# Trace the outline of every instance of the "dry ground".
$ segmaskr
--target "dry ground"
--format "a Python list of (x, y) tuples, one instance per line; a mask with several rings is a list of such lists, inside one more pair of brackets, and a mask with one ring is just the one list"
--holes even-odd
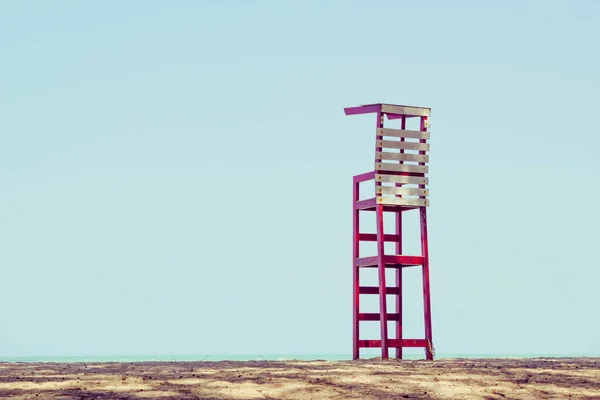
[(442, 360), (433, 362), (415, 361), (314, 361), (192, 362), (98, 363), (0, 363), (0, 397), (19, 399), (278, 399), (546, 399), (600, 399), (600, 359), (548, 359)]

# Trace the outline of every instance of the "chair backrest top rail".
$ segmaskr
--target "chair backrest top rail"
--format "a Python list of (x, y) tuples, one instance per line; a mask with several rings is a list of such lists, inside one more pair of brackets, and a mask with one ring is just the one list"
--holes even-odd
[(380, 112), (387, 115), (389, 119), (397, 119), (397, 116), (404, 116), (409, 118), (416, 117), (429, 117), (431, 113), (431, 108), (414, 106), (398, 105), (383, 103), (377, 103), (371, 104), (343, 108), (346, 115), (353, 115)]

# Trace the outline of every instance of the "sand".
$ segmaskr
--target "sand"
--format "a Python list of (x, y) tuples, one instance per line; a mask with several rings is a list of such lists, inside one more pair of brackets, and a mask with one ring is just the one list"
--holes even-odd
[(600, 358), (558, 358), (554, 359), (490, 359), (484, 360), (458, 359), (429, 362), (421, 361), (311, 361), (185, 362), (103, 363), (0, 363), (0, 397), (19, 399), (502, 399), (600, 399)]

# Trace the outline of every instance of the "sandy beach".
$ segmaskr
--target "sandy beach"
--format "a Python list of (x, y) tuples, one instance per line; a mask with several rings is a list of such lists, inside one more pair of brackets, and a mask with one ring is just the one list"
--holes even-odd
[(19, 399), (319, 399), (569, 399), (600, 399), (600, 358), (557, 358), (553, 359), (458, 359), (429, 362), (421, 361), (327, 361), (169, 362), (107, 363), (0, 363), (0, 397)]

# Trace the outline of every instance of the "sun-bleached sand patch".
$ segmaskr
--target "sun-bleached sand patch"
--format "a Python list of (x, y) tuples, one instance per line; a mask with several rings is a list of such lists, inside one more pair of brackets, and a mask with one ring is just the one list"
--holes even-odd
[(382, 399), (399, 398), (433, 400), (547, 399), (600, 399), (600, 359), (587, 358), (571, 359), (551, 359), (437, 360), (433, 362), (388, 360), (331, 361), (178, 362), (100, 363), (72, 364), (0, 363), (0, 396), (16, 399), (85, 399), (100, 398), (141, 399), (145, 398), (184, 399), (365, 399)]

